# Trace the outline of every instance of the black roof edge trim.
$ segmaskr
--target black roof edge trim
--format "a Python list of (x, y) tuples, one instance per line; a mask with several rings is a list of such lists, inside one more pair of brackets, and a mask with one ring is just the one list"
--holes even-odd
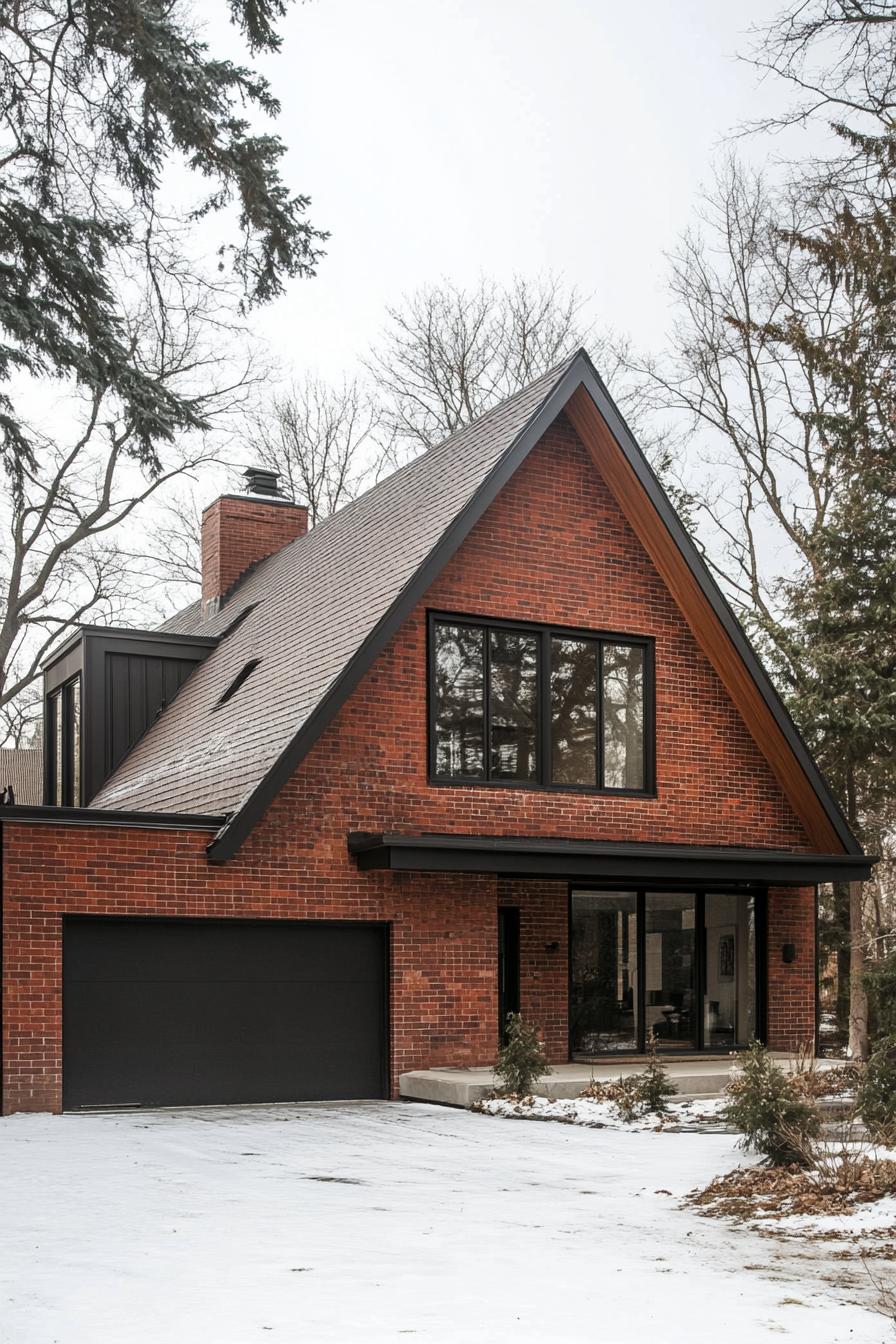
[(221, 637), (152, 629), (89, 625), (78, 625), (70, 636), (41, 662), (41, 669), (46, 670), (73, 648), (85, 635), (114, 639), (146, 640), (155, 643), (173, 643), (192, 644), (198, 647), (215, 648)]
[(853, 880), (870, 875), (875, 857), (865, 856), (690, 845), (510, 838), (456, 835), (404, 835), (349, 833), (347, 847), (362, 871), (388, 870), (403, 871), (484, 872), (520, 876), (613, 880), (679, 882), (765, 883), (772, 886), (811, 885), (826, 881)]
[[(591, 377), (583, 381), (610, 430), (645, 489), (653, 505), (686, 561), (704, 594), (744, 662), (752, 678), (818, 797), (836, 833), (848, 852), (861, 855), (862, 851), (832, 791), (732, 609), (695, 544), (683, 526), (653, 470), (609, 392), (587, 355), (583, 352)], [(596, 388), (587, 386), (592, 378)]]
[(0, 806), (0, 826), (5, 821), (24, 823), (103, 827), (114, 826), (149, 829), (191, 829), (218, 830), (226, 819), (221, 816), (211, 816), (207, 814), (163, 813), (103, 809), (77, 808), (15, 804), (11, 806)]
[(699, 552), (682, 525), (657, 478), (583, 347), (578, 350), (528, 421), (383, 616), (276, 761), (234, 811), (207, 848), (209, 862), (224, 862), (233, 856), (353, 690), (481, 516), (581, 384), (585, 387), (685, 560), (744, 663), (808, 779), (846, 852), (861, 856), (861, 850), (829, 788), (745, 634)]
[(581, 361), (588, 358), (580, 349), (522, 429), (444, 533), (378, 623), (374, 627), (289, 744), (208, 847), (209, 862), (223, 862), (231, 858), (375, 660), (482, 515), (561, 410), (581, 381)]

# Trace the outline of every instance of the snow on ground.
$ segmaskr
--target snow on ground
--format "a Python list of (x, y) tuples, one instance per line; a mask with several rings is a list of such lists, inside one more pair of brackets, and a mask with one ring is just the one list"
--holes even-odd
[(16, 1116), (0, 1122), (0, 1341), (7, 1344), (251, 1344), (255, 1341), (337, 1344), (414, 1339), (451, 1344), (494, 1340), (682, 1344), (724, 1336), (726, 1344), (785, 1339), (794, 1344), (882, 1344), (893, 1339), (892, 1324), (872, 1309), (875, 1291), (863, 1267), (829, 1262), (824, 1243), (777, 1241), (679, 1207), (681, 1196), (742, 1160), (728, 1134), (621, 1132), (570, 1125), (511, 1124), (466, 1112), (419, 1105), (378, 1103), (358, 1106), (279, 1107), (108, 1115)]
[[(885, 1196), (871, 1202), (857, 1204), (849, 1212), (837, 1214), (790, 1214), (774, 1219), (756, 1219), (755, 1226), (768, 1229), (777, 1235), (806, 1234), (856, 1238), (865, 1233), (880, 1233), (888, 1230), (896, 1237), (896, 1196)], [(894, 1287), (896, 1287), (896, 1274), (894, 1274)]]
[(544, 1121), (555, 1121), (595, 1128), (608, 1128), (628, 1130), (655, 1130), (672, 1126), (708, 1124), (722, 1124), (722, 1113), (728, 1101), (723, 1097), (668, 1103), (666, 1115), (647, 1114), (631, 1120), (621, 1119), (616, 1104), (610, 1101), (597, 1101), (583, 1097), (566, 1100), (551, 1100), (536, 1095), (518, 1099), (496, 1097), (481, 1101), (477, 1106), (483, 1114), (500, 1117)]

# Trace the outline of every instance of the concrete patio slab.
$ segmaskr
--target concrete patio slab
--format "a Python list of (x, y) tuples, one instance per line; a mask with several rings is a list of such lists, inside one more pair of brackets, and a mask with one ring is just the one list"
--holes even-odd
[[(491, 1066), (468, 1069), (448, 1067), (407, 1072), (399, 1076), (399, 1090), (401, 1098), (468, 1108), (495, 1088), (495, 1080)], [(572, 1099), (578, 1096), (591, 1080), (605, 1082), (643, 1070), (646, 1061), (642, 1058), (635, 1060), (610, 1060), (592, 1064), (578, 1062), (553, 1065), (553, 1072), (540, 1080), (533, 1089), (536, 1095), (558, 1100)], [(683, 1100), (719, 1096), (729, 1079), (733, 1060), (730, 1055), (692, 1059), (672, 1059), (665, 1061), (668, 1072)], [(777, 1062), (787, 1069), (796, 1068), (796, 1062), (787, 1055), (775, 1055)], [(815, 1065), (820, 1068), (833, 1067), (838, 1061), (818, 1060)]]

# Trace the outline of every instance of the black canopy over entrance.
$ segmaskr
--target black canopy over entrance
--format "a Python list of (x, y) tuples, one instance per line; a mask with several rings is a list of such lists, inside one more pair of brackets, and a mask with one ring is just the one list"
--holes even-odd
[(708, 884), (728, 889), (757, 884), (773, 886), (811, 886), (820, 882), (862, 880), (870, 876), (875, 858), (859, 854), (799, 853), (751, 848), (552, 839), (433, 834), (354, 833), (348, 836), (348, 846), (361, 870), (387, 869), (405, 871), (473, 872), (592, 881), (619, 881), (635, 887), (640, 885), (689, 886)]

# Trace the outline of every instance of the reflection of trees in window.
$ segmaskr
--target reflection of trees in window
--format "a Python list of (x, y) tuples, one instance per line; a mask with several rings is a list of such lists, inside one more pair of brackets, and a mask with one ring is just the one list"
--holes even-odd
[(552, 783), (594, 787), (597, 780), (597, 695), (598, 647), (597, 642), (553, 637), (551, 648)]
[(80, 677), (75, 677), (58, 689), (50, 694), (48, 723), (49, 759), (48, 801), (57, 806), (79, 806), (81, 802), (81, 710)]
[(473, 626), (436, 623), (435, 628), (435, 772), (438, 776), (481, 778), (485, 772), (484, 747), (484, 631)]
[(644, 649), (639, 645), (603, 644), (602, 677), (603, 744), (604, 754), (603, 784), (606, 788), (644, 788)]
[(438, 778), (479, 779), (549, 784), (560, 787), (644, 790), (646, 783), (644, 728), (646, 646), (553, 632), (549, 629), (518, 629), (502, 625), (474, 625), (448, 619), (433, 621), (433, 772)]
[(537, 776), (536, 753), (537, 732), (538, 636), (494, 628), (490, 633), (489, 679), (490, 775), (495, 778), (535, 780)]

